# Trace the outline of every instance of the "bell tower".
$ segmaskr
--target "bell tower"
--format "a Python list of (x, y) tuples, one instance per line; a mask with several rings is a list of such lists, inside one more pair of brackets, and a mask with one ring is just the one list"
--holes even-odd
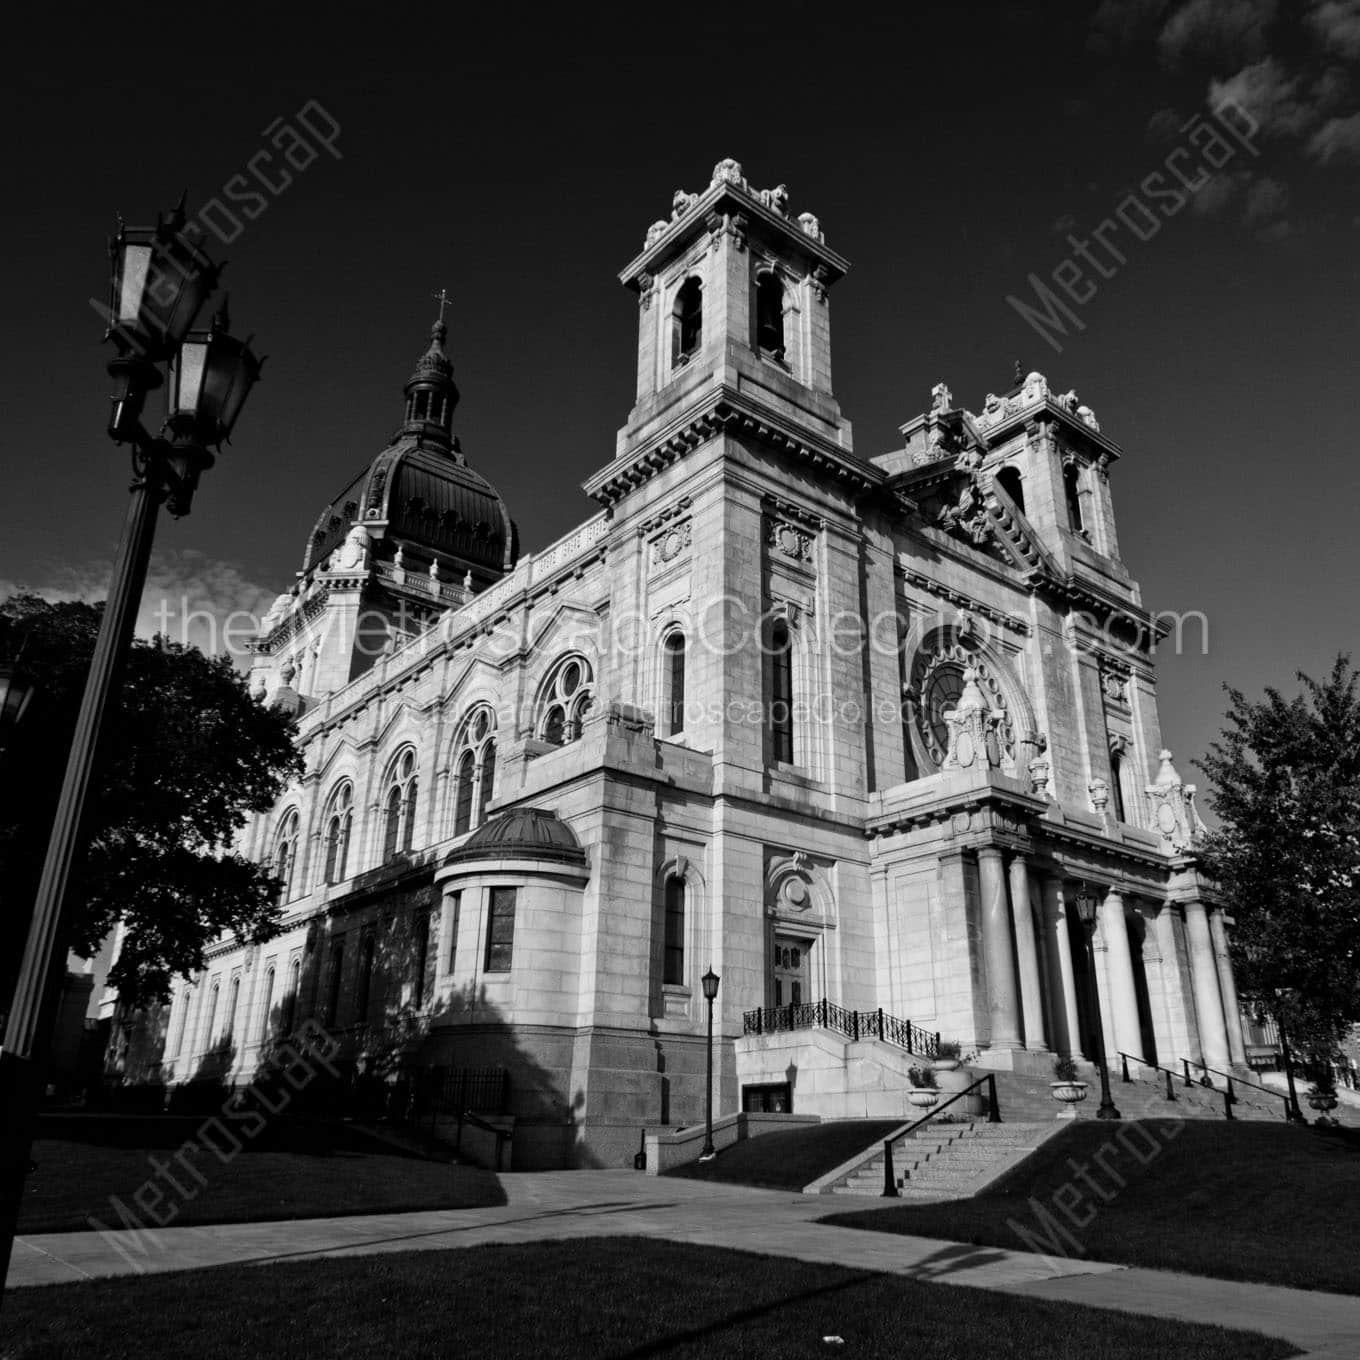
[(749, 184), (736, 160), (726, 159), (715, 165), (710, 183), (700, 192), (675, 191), (670, 218), (656, 221), (647, 231), (643, 251), (620, 273), (620, 281), (639, 297), (636, 402), (620, 437), (620, 456), (724, 386), (848, 450), (852, 436), (832, 391), (828, 294), (849, 264), (827, 246), (818, 218), (809, 212), (792, 215), (786, 186), (758, 191)]

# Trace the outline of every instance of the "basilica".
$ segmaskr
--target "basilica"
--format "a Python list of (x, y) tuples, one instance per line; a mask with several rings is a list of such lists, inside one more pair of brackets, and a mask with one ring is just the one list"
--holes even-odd
[(295, 716), (306, 773), (244, 833), (242, 849), (280, 877), (281, 931), (264, 945), (218, 940), (199, 975), (178, 982), (164, 1026), (159, 1075), (173, 1085), (218, 1065), (228, 1081), (248, 1082), (269, 1045), (307, 1019), (327, 1027), (353, 1070), (503, 1071), (516, 1168), (630, 1165), (643, 1131), (703, 1120), (708, 1006), (701, 979), (715, 975), (713, 1108), (893, 1116), (906, 1110), (907, 1063), (953, 1040), (973, 1067), (1048, 1074), (1054, 1055), (1127, 1054), (1165, 1063), (1241, 1064), (1244, 1050), (1222, 907), (1197, 867), (1195, 795), (1161, 745), (1153, 659), (1166, 626), (1146, 611), (1117, 537), (1111, 490), (1121, 453), (1088, 405), (1031, 371), (969, 410), (941, 382), (886, 452), (860, 452), (834, 393), (830, 296), (848, 268), (812, 212), (794, 213), (785, 186), (758, 191), (728, 159), (697, 192), (679, 191), (618, 277), (637, 300), (637, 399), (585, 488), (599, 510), (558, 542), (531, 551), (503, 499), (453, 433), (458, 393), (441, 316), (405, 387), (400, 428), (324, 506), (308, 535), (297, 581), (268, 611), (253, 645), (252, 690)]

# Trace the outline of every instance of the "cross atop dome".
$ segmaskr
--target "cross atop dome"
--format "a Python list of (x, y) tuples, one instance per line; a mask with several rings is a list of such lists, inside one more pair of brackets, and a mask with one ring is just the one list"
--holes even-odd
[(447, 452), (456, 447), (451, 430), (452, 415), (460, 395), (453, 379), (453, 365), (446, 351), (447, 325), (444, 319), (445, 310), (450, 300), (445, 288), (430, 296), (440, 303), (438, 319), (431, 326), (429, 347), (420, 358), (405, 386), (405, 415), (401, 433), (418, 437), (421, 442)]
[(450, 301), (445, 288), (441, 287), (440, 292), (430, 294), (431, 298), (439, 302), (440, 305), (439, 309), (438, 324), (444, 324), (444, 314), (446, 306)]

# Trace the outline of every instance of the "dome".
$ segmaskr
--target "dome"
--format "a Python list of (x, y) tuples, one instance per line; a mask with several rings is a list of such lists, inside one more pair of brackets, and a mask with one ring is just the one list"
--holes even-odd
[(586, 856), (571, 828), (552, 813), (540, 808), (519, 808), (494, 816), (473, 832), (463, 844), (450, 852), (443, 861), (444, 865), (489, 859), (540, 860), (581, 866), (586, 863)]
[(406, 419), (391, 443), (365, 468), (351, 479), (321, 512), (305, 549), (303, 571), (321, 567), (357, 523), (371, 524), (389, 543), (423, 549), (454, 574), (472, 569), (478, 576), (496, 578), (512, 568), (518, 555), (517, 531), (504, 501), (489, 482), (469, 466), (448, 426), (458, 393), (452, 379), (452, 364), (444, 349), (445, 326), (441, 318), (432, 329), (431, 343), (406, 385)]

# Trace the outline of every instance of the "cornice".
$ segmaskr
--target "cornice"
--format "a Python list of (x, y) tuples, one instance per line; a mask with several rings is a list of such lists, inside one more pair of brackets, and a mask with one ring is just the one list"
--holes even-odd
[(714, 390), (671, 427), (640, 443), (583, 483), (583, 490), (600, 504), (609, 507), (708, 440), (722, 433), (753, 435), (765, 445), (795, 457), (816, 472), (836, 479), (857, 495), (881, 487), (885, 475), (833, 443), (796, 426), (725, 385)]

